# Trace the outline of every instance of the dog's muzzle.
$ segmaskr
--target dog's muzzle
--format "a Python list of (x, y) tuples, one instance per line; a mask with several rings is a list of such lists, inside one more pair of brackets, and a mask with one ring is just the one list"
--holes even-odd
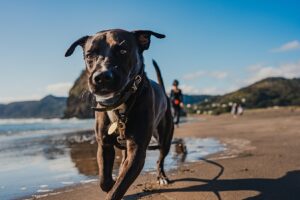
[(118, 93), (113, 93), (103, 96), (98, 95), (96, 94), (94, 95), (96, 99), (96, 102), (103, 106), (112, 106), (118, 102), (118, 101), (122, 96), (122, 92), (116, 92)]
[(96, 101), (101, 107), (102, 108), (92, 108), (96, 111), (104, 111), (111, 110), (118, 107), (119, 106), (123, 103), (127, 101), (129, 97), (137, 91), (139, 86), (142, 81), (142, 76), (140, 75), (136, 75), (134, 79), (129, 82), (125, 87), (124, 89), (119, 92), (110, 94), (104, 96), (100, 96), (96, 94), (95, 93)]

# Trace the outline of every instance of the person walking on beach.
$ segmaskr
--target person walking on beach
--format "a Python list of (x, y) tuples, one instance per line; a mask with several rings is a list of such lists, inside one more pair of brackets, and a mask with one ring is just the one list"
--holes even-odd
[(238, 115), (243, 115), (244, 110), (241, 104), (242, 103), (233, 103), (231, 110), (231, 113), (235, 119)]
[(231, 109), (231, 114), (234, 116), (232, 117), (236, 117), (237, 111), (237, 103), (233, 103)]
[(174, 113), (174, 115), (173, 115), (175, 120), (174, 122), (177, 127), (179, 126), (180, 118), (181, 109), (183, 106), (183, 96), (181, 90), (178, 86), (179, 86), (179, 81), (175, 79), (173, 82), (172, 87), (171, 94), (170, 92), (170, 97)]

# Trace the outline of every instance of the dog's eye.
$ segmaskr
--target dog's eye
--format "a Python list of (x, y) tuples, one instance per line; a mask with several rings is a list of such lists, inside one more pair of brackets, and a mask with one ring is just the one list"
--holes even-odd
[(126, 55), (127, 51), (123, 49), (121, 51), (120, 49), (120, 54), (124, 55), (125, 53)]
[(84, 56), (88, 59), (90, 59), (94, 58), (94, 55), (93, 54), (87, 54)]

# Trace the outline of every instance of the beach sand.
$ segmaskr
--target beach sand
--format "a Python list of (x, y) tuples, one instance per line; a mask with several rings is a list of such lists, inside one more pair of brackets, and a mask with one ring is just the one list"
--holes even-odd
[[(167, 172), (172, 183), (167, 186), (160, 186), (156, 184), (155, 175), (152, 173), (147, 173), (139, 176), (138, 178), (126, 193), (125, 200), (138, 199), (149, 199), (162, 200), (185, 199), (191, 200), (212, 199), (300, 199), (300, 109), (282, 108), (276, 109), (267, 109), (246, 111), (244, 116), (234, 118), (230, 115), (226, 114), (219, 116), (200, 116), (203, 120), (191, 123), (187, 123), (176, 129), (175, 133), (175, 137), (215, 137), (227, 145), (227, 151), (213, 155), (206, 159), (195, 163), (186, 164), (175, 170)], [(97, 182), (85, 184), (59, 189), (39, 199), (52, 200), (86, 200), (84, 199), (94, 200), (105, 199), (105, 194), (100, 189)]]

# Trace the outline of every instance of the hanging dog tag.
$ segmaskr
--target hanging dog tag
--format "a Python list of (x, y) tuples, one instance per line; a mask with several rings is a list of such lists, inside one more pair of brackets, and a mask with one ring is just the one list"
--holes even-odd
[(116, 131), (118, 127), (118, 122), (113, 122), (110, 126), (108, 130), (108, 134), (110, 135), (116, 132)]

